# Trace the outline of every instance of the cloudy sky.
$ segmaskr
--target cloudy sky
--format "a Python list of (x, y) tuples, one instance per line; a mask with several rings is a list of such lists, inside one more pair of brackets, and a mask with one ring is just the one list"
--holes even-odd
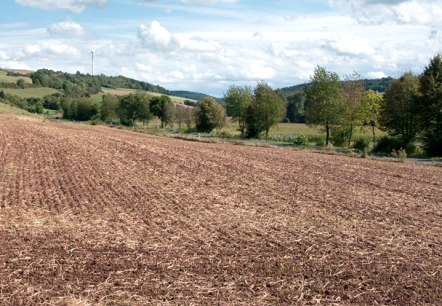
[(367, 78), (390, 76), (397, 77), (408, 70), (419, 74), (434, 54), (442, 52), (442, 0), (210, 0), (2, 0), (0, 6), (0, 67), (30, 69), (46, 68), (71, 72), (91, 73), (90, 50), (96, 50), (96, 72), (108, 75), (121, 75), (158, 84), (173, 90), (191, 90), (219, 96), (231, 85), (253, 85), (262, 79), (276, 88), (307, 82), (316, 65), (320, 65), (343, 76), (356, 72)]

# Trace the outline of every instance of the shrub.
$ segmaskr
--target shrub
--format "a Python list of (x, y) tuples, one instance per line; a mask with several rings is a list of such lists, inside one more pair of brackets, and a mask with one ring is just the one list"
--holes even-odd
[(353, 144), (353, 148), (361, 151), (365, 151), (369, 149), (372, 143), (371, 138), (372, 137), (360, 137), (356, 138)]
[(404, 163), (407, 157), (407, 153), (405, 149), (401, 148), (397, 150), (393, 149), (391, 153), (393, 157), (397, 158), (400, 161)]
[(399, 139), (395, 137), (388, 136), (384, 136), (380, 138), (379, 138), (373, 150), (375, 152), (390, 154), (393, 150), (400, 150), (404, 149), (408, 155), (412, 155), (416, 153), (417, 148), (415, 143), (406, 143), (400, 139)]
[(325, 137), (320, 135), (312, 135), (308, 137), (310, 143), (314, 143), (316, 146), (321, 147), (325, 146)]
[(374, 147), (373, 151), (381, 153), (390, 153), (394, 150), (404, 147), (404, 145), (403, 141), (402, 141), (397, 138), (389, 136), (383, 136), (378, 139), (376, 144)]
[(135, 125), (135, 121), (130, 119), (125, 118), (121, 118), (120, 121), (120, 122), (122, 125), (131, 127)]
[(198, 105), (198, 102), (193, 101), (189, 100), (184, 100), (184, 105), (195, 107), (199, 106)]
[(363, 158), (367, 158), (368, 154), (368, 149), (364, 149), (362, 152), (361, 158), (362, 157)]
[(441, 130), (437, 130), (432, 133), (426, 133), (424, 137), (423, 138), (423, 144), (426, 151), (430, 156), (442, 156), (442, 132)]
[(73, 99), (71, 98), (67, 98), (62, 101), (63, 117), (66, 119), (84, 121), (90, 120), (94, 118), (98, 115), (99, 111), (99, 105), (95, 102), (89, 98), (79, 98)]
[(331, 140), (332, 144), (337, 147), (343, 147), (347, 143), (349, 135), (349, 133), (348, 129), (339, 127), (336, 127), (332, 129)]
[(299, 135), (297, 136), (296, 136), (293, 143), (296, 145), (305, 146), (309, 144), (309, 138), (307, 136), (303, 135)]
[(35, 108), (35, 112), (39, 114), (43, 114), (44, 110), (43, 103), (41, 101), (37, 102), (34, 106)]

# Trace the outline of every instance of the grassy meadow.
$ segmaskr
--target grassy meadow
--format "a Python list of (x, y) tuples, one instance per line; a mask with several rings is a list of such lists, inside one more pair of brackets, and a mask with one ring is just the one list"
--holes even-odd
[[(270, 136), (285, 135), (297, 136), (301, 135), (308, 136), (325, 135), (322, 131), (320, 127), (310, 126), (304, 123), (278, 123), (275, 127), (271, 128), (269, 134)], [(238, 126), (238, 122), (233, 122), (228, 118), (226, 126), (219, 132), (234, 135), (239, 135)], [(370, 127), (357, 127), (354, 131), (354, 137), (363, 136), (372, 136)], [(376, 129), (376, 135), (379, 136), (385, 135), (385, 132)]]
[(22, 98), (42, 98), (48, 95), (49, 95), (60, 92), (60, 91), (57, 90), (52, 88), (44, 87), (38, 87), (36, 88), (15, 89), (6, 88), (2, 89), (5, 93), (18, 96)]
[(6, 114), (23, 115), (29, 115), (30, 113), (25, 110), (0, 102), (0, 114)]
[(0, 71), (0, 83), (16, 83), (19, 79), (23, 79), (25, 82), (26, 83), (32, 83), (32, 81), (29, 77), (21, 76), (9, 76), (7, 75), (7, 71), (1, 70)]

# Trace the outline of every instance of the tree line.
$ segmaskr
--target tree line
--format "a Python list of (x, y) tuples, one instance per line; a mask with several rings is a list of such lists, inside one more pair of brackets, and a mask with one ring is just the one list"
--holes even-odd
[[(116, 124), (118, 123), (127, 126), (134, 126), (138, 121), (144, 125), (148, 123), (156, 117), (160, 120), (161, 128), (172, 127), (176, 123), (179, 129), (185, 128), (189, 131), (198, 127), (198, 119), (201, 115), (197, 116), (199, 113), (197, 108), (174, 103), (168, 95), (153, 96), (143, 91), (139, 91), (125, 96), (103, 95), (101, 103), (89, 98), (75, 98), (69, 97), (61, 99), (60, 108), (63, 113), (63, 118), (71, 120), (85, 121), (88, 120), (100, 120), (107, 123)], [(207, 102), (219, 104), (211, 98), (207, 97), (200, 102), (201, 106)]]
[[(355, 144), (354, 137), (355, 129), (364, 126), (370, 127), (373, 141), (379, 150), (404, 148), (411, 153), (416, 147), (416, 143), (420, 143), (429, 155), (442, 156), (442, 56), (435, 55), (422, 74), (417, 76), (408, 72), (396, 80), (391, 81), (384, 94), (367, 88), (365, 82), (355, 73), (342, 79), (335, 73), (318, 66), (311, 77), (310, 82), (303, 90), (295, 93), (286, 99), (279, 92), (272, 89), (268, 84), (261, 82), (254, 88), (247, 86), (231, 86), (224, 95), (222, 104), (210, 97), (205, 97), (193, 107), (182, 105), (175, 105), (167, 95), (151, 96), (142, 91), (122, 97), (104, 95), (101, 104), (88, 97), (55, 94), (41, 99), (22, 99), (8, 95), (0, 90), (0, 100), (14, 101), (17, 106), (40, 112), (43, 108), (62, 109), (64, 118), (75, 120), (89, 120), (118, 121), (125, 125), (134, 125), (136, 121), (147, 123), (154, 117), (158, 117), (163, 128), (176, 123), (181, 127), (184, 123), (189, 130), (194, 126), (198, 132), (209, 132), (215, 129), (219, 130), (226, 124), (226, 113), (237, 125), (242, 137), (258, 137), (263, 134), (268, 138), (270, 128), (282, 121), (287, 120), (287, 116), (297, 116), (306, 121), (309, 125), (320, 126), (325, 134), (325, 145), (350, 146)], [(376, 128), (387, 131), (390, 137), (376, 138)], [(46, 78), (54, 74), (38, 72)]]
[[(57, 101), (65, 119), (82, 121), (89, 120), (101, 120), (105, 122), (118, 122), (127, 126), (132, 126), (139, 122), (146, 124), (156, 116), (161, 122), (161, 128), (171, 127), (176, 123), (180, 129), (184, 125), (189, 130), (208, 133), (214, 130), (219, 130), (226, 125), (226, 110), (231, 113), (233, 120), (238, 122), (242, 137), (256, 137), (263, 134), (267, 137), (271, 127), (283, 120), (285, 113), (285, 108), (283, 100), (267, 83), (260, 82), (253, 91), (250, 87), (231, 87), (225, 96), (225, 107), (213, 98), (206, 96), (193, 107), (174, 103), (168, 95), (153, 96), (141, 91), (120, 97), (109, 95), (103, 95), (101, 103), (86, 97), (75, 98), (71, 97), (63, 97)], [(46, 97), (43, 101), (45, 106), (49, 106), (49, 101), (53, 101), (53, 97)], [(50, 107), (57, 107), (56, 103)]]
[[(133, 126), (136, 122), (147, 123), (155, 117), (161, 121), (161, 129), (177, 123), (180, 129), (182, 125), (186, 125), (188, 130), (194, 127), (197, 132), (210, 132), (215, 129), (220, 130), (226, 123), (226, 111), (222, 104), (211, 97), (207, 96), (197, 103), (191, 106), (173, 103), (168, 95), (152, 96), (144, 92), (140, 91), (126, 96), (119, 97), (111, 95), (104, 95), (100, 103), (86, 97), (77, 98), (69, 97), (62, 98), (59, 103), (59, 107), (63, 112), (63, 117), (72, 120), (93, 120), (97, 119), (107, 122), (119, 122), (124, 125)], [(225, 97), (225, 106), (228, 112), (232, 113), (233, 120), (239, 122), (242, 136), (255, 137), (263, 133), (268, 134), (270, 128), (282, 120), (285, 114), (285, 108), (283, 100), (271, 87), (264, 83), (259, 83), (253, 91), (250, 87), (231, 87)]]
[[(375, 127), (388, 132), (391, 137), (390, 144), (393, 148), (399, 146), (411, 153), (416, 147), (416, 142), (421, 143), (428, 154), (432, 156), (442, 156), (442, 59), (441, 55), (435, 55), (421, 75), (416, 76), (409, 72), (405, 73), (397, 80), (393, 81), (383, 95), (371, 90), (365, 91), (363, 83), (357, 75), (349, 76), (342, 82), (336, 73), (328, 71), (322, 67), (317, 67), (312, 77), (310, 86), (304, 90), (306, 101), (306, 120), (308, 124), (321, 126), (326, 134), (326, 146), (332, 140), (339, 144), (346, 140), (351, 144), (355, 126), (370, 125), (374, 136)], [(378, 145), (389, 145), (385, 138)]]

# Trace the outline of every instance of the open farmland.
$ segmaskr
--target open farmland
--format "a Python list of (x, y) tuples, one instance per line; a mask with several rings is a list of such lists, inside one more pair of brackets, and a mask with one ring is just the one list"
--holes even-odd
[(55, 93), (59, 93), (61, 92), (57, 90), (52, 88), (44, 87), (38, 87), (34, 88), (16, 89), (12, 89), (8, 88), (2, 89), (5, 93), (18, 96), (18, 97), (25, 98), (42, 98), (48, 95), (50, 95)]
[[(9, 76), (7, 75), (7, 71), (3, 70), (0, 70), (0, 82), (11, 83), (16, 83), (19, 79), (23, 79), (25, 82), (26, 83), (32, 83), (32, 81), (29, 77), (21, 76)], [(22, 73), (20, 72), (26, 73), (23, 71), (13, 71), (17, 73)]]
[[(312, 136), (323, 135), (325, 140), (325, 135), (319, 127), (314, 126), (310, 126), (304, 123), (279, 123), (270, 129), (269, 135), (297, 135)], [(240, 135), (240, 132), (238, 130), (238, 123), (227, 119), (226, 125), (220, 131), (235, 135)], [(356, 127), (354, 131), (354, 137), (367, 136), (371, 136), (372, 134), (370, 127)], [(387, 135), (387, 133), (376, 128), (376, 136), (382, 136)]]
[(191, 142), (130, 132), (98, 126), (44, 122), (36, 118), (5, 115), (0, 117), (0, 305), (57, 304), (61, 305), (220, 304), (224, 305), (313, 304), (441, 304), (442, 299), (442, 169), (437, 167), (369, 160), (282, 149)]

